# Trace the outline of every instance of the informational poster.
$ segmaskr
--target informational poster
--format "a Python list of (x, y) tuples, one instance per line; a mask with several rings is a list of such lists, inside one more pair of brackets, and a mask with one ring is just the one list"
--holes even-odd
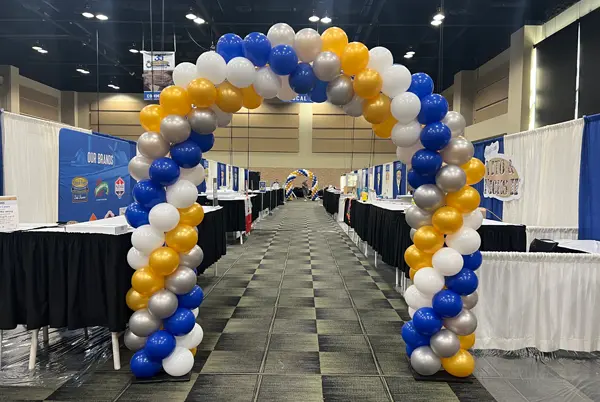
[(383, 166), (381, 165), (376, 165), (374, 171), (375, 169), (375, 178), (374, 189), (378, 197), (382, 194), (382, 188), (383, 170)]
[(266, 181), (259, 181), (259, 191), (262, 193), (266, 193)]
[(233, 168), (232, 166), (232, 177), (233, 175), (232, 182), (232, 189), (235, 191), (239, 191), (239, 168), (234, 166)]
[(232, 166), (230, 165), (226, 165), (227, 167), (227, 178), (226, 180), (228, 184), (229, 182), (229, 188), (233, 189), (232, 178)]
[(521, 198), (523, 186), (523, 180), (520, 176), (519, 169), (509, 155), (499, 153), (499, 143), (496, 141), (487, 146), (484, 151), (485, 163), (484, 189), (483, 194), (485, 198), (495, 198), (502, 201), (509, 201)]
[(206, 193), (207, 187), (207, 180), (209, 177), (209, 161), (205, 159), (202, 159), (202, 164), (204, 168), (205, 174), (205, 180), (198, 186), (197, 186), (199, 194), (200, 193)]
[(65, 128), (59, 130), (59, 195), (58, 214), (60, 223), (72, 221), (83, 222), (112, 217), (124, 213), (125, 209), (133, 200), (131, 192), (131, 179), (128, 170), (129, 160), (133, 157), (131, 144), (118, 138), (85, 133)]
[(218, 162), (217, 165), (217, 184), (218, 188), (220, 188), (226, 186), (227, 181), (226, 180), (226, 171), (227, 165), (223, 163)]
[(0, 232), (11, 232), (17, 230), (19, 227), (19, 220), (17, 198), (16, 196), (0, 196)]
[(406, 172), (406, 166), (399, 161), (395, 161), (393, 164), (393, 198), (395, 199), (402, 195), (406, 194), (406, 186), (405, 182)]
[(161, 91), (168, 86), (173, 85), (173, 71), (175, 67), (175, 52), (156, 51), (152, 52), (142, 51), (143, 59), (143, 76), (144, 100), (159, 100), (159, 96)]

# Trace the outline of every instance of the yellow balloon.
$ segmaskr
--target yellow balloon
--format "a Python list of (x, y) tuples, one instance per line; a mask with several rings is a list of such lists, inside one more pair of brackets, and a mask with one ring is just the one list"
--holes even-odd
[(217, 90), (212, 82), (204, 78), (196, 78), (189, 83), (187, 89), (191, 102), (198, 108), (205, 108), (209, 107), (215, 103), (217, 96)]
[(381, 138), (390, 138), (393, 128), (398, 122), (394, 117), (390, 115), (385, 121), (379, 124), (373, 124), (373, 130), (375, 135)]
[(182, 253), (190, 251), (197, 243), (198, 239), (198, 235), (193, 227), (189, 225), (180, 223), (179, 225), (172, 230), (166, 233), (165, 240), (166, 238), (166, 244), (177, 252)]
[(465, 171), (467, 180), (466, 181), (466, 185), (471, 185), (475, 184), (479, 182), (484, 178), (485, 174), (485, 166), (479, 159), (475, 158), (471, 158), (468, 162), (460, 167)]
[(179, 209), (180, 219), (179, 223), (191, 226), (197, 226), (201, 223), (204, 218), (204, 212), (203, 207), (198, 204), (199, 203), (194, 203), (193, 205), (187, 208)]
[(413, 244), (405, 250), (404, 257), (405, 261), (410, 268), (416, 270), (425, 267), (432, 267), (432, 255), (422, 251)]
[(240, 110), (243, 104), (243, 98), (242, 91), (228, 82), (223, 82), (217, 89), (217, 96), (216, 103), (219, 108), (223, 111), (227, 113), (234, 113)]
[(178, 86), (173, 85), (163, 89), (159, 97), (161, 105), (166, 115), (175, 115), (186, 116), (191, 110), (191, 101), (187, 90)]
[(367, 121), (373, 124), (382, 124), (385, 120), (391, 116), (390, 105), (390, 98), (382, 94), (381, 94), (376, 97), (371, 99), (365, 99), (363, 103), (363, 115)]
[(156, 132), (160, 132), (160, 125), (162, 118), (166, 116), (163, 109), (160, 105), (152, 104), (144, 107), (140, 112), (140, 122), (143, 128), (147, 131)]
[(477, 190), (470, 186), (465, 186), (457, 192), (448, 193), (446, 196), (446, 205), (456, 208), (460, 212), (464, 214), (469, 213), (473, 211), (479, 206), (480, 202), (480, 196)]
[(150, 254), (149, 259), (149, 265), (153, 272), (157, 274), (165, 276), (170, 274), (174, 272), (177, 268), (179, 264), (179, 255), (176, 251), (171, 248), (167, 247), (161, 247), (156, 249)]
[(348, 38), (345, 32), (341, 28), (335, 27), (331, 27), (325, 30), (321, 36), (322, 42), (322, 51), (328, 51), (332, 52), (341, 57), (348, 42)]
[(195, 358), (197, 351), (197, 347), (190, 349), (190, 351)]
[(243, 106), (249, 109), (255, 109), (259, 107), (262, 103), (263, 99), (257, 93), (252, 85), (241, 89), (242, 93), (243, 101)]
[(455, 355), (449, 358), (441, 358), (443, 368), (450, 374), (456, 377), (466, 377), (472, 374), (475, 367), (475, 363), (474, 359), (470, 353), (466, 350), (460, 349)]
[(382, 88), (383, 81), (379, 73), (372, 69), (367, 68), (357, 73), (354, 79), (353, 83), (353, 87), (355, 94), (362, 98), (367, 99), (374, 98), (378, 96)]
[(462, 336), (458, 335), (458, 336), (460, 343), (460, 348), (466, 350), (471, 348), (474, 346), (476, 338), (475, 333), (471, 333), (473, 334)]
[(433, 254), (444, 246), (444, 235), (436, 230), (433, 226), (423, 226), (417, 230), (414, 236), (414, 245), (420, 250), (426, 253)]
[(450, 206), (444, 206), (435, 211), (432, 218), (432, 224), (436, 230), (444, 234), (449, 234), (453, 233), (457, 231), (462, 227), (463, 223), (463, 217), (462, 213), (455, 208)]
[(140, 294), (145, 296), (149, 296), (164, 287), (164, 277), (156, 273), (149, 267), (145, 267), (135, 271), (133, 275), (131, 280), (132, 288)]
[(342, 70), (345, 75), (352, 76), (357, 74), (366, 68), (369, 62), (369, 50), (363, 43), (357, 42), (352, 42), (345, 46), (344, 50), (341, 56), (341, 66)]
[(416, 274), (417, 270), (410, 268), (409, 271), (409, 277), (411, 281), (414, 281), (414, 275)]
[(132, 288), (130, 288), (126, 295), (126, 303), (129, 308), (134, 311), (144, 308), (146, 308), (149, 300), (149, 297), (141, 294)]

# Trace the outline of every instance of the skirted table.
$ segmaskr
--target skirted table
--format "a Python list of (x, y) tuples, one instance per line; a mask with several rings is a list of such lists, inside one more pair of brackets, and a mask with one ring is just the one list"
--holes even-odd
[(329, 214), (333, 215), (338, 212), (338, 206), (340, 198), (340, 192), (334, 191), (325, 190), (323, 193), (323, 205), (325, 209)]

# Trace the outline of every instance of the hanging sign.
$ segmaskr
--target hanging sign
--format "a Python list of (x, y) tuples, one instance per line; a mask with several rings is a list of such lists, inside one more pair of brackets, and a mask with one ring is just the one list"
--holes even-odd
[(154, 51), (154, 52), (143, 51), (143, 76), (144, 100), (157, 101), (162, 90), (168, 86), (173, 85), (173, 71), (175, 67), (175, 52)]
[(19, 220), (17, 198), (16, 196), (0, 196), (0, 232), (11, 232), (17, 230), (19, 227)]
[(499, 144), (497, 141), (485, 147), (484, 154), (486, 172), (484, 178), (484, 188), (483, 195), (487, 198), (495, 198), (502, 201), (509, 201), (518, 199), (521, 197), (523, 189), (523, 180), (519, 173), (519, 170), (510, 156), (499, 153)]

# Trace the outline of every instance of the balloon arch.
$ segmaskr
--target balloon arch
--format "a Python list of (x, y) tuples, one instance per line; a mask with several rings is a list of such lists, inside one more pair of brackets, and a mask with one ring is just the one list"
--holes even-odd
[(318, 189), (318, 181), (317, 176), (310, 171), (305, 169), (299, 169), (290, 173), (290, 174), (286, 180), (285, 185), (286, 198), (289, 200), (293, 198), (293, 181), (300, 175), (308, 178), (311, 182), (310, 196), (313, 201), (317, 199), (318, 197), (317, 193)]
[[(475, 342), (476, 317), (471, 311), (477, 302), (477, 277), (473, 271), (481, 265), (480, 238), (476, 230), (482, 224), (482, 215), (477, 211), (480, 195), (472, 186), (483, 178), (485, 167), (474, 156), (474, 147), (463, 135), (466, 121), (458, 112), (448, 112), (448, 102), (439, 94), (435, 94), (433, 80), (425, 73), (411, 74), (407, 67), (395, 62), (392, 53), (384, 47), (367, 48), (362, 42), (348, 42), (348, 36), (341, 28), (331, 27), (320, 33), (309, 27), (296, 32), (286, 23), (276, 23), (266, 33), (252, 32), (243, 39), (232, 32), (221, 36), (214, 51), (203, 52), (194, 63), (185, 62), (176, 66), (173, 73), (174, 84), (161, 91), (159, 104), (147, 105), (140, 113), (140, 121), (146, 131), (138, 140), (139, 155), (132, 159), (129, 166), (132, 177), (138, 181), (133, 191), (135, 202), (128, 207), (126, 217), (134, 229), (128, 262), (135, 271), (126, 304), (134, 311), (125, 338), (126, 346), (135, 352), (131, 361), (131, 370), (138, 377), (152, 377), (162, 369), (172, 376), (185, 375), (192, 369), (196, 347), (203, 339), (202, 328), (194, 321), (204, 294), (197, 285), (194, 270), (202, 261), (203, 252), (197, 245), (198, 235), (194, 227), (202, 221), (204, 210), (196, 203), (197, 187), (203, 182), (202, 153), (212, 149), (215, 129), (229, 125), (235, 112), (242, 108), (255, 109), (266, 99), (292, 100), (299, 94), (307, 95), (315, 104), (329, 101), (353, 117), (363, 116), (370, 123), (376, 136), (390, 139), (397, 147), (397, 158), (412, 168), (408, 174), (408, 182), (414, 189), (414, 204), (406, 213), (406, 220), (414, 230), (414, 243), (404, 254), (414, 283), (404, 294), (412, 319), (401, 328), (412, 366), (420, 375), (433, 375), (443, 368), (454, 376), (465, 377), (473, 372), (475, 362), (469, 350)], [(313, 174), (313, 198), (317, 180)]]

